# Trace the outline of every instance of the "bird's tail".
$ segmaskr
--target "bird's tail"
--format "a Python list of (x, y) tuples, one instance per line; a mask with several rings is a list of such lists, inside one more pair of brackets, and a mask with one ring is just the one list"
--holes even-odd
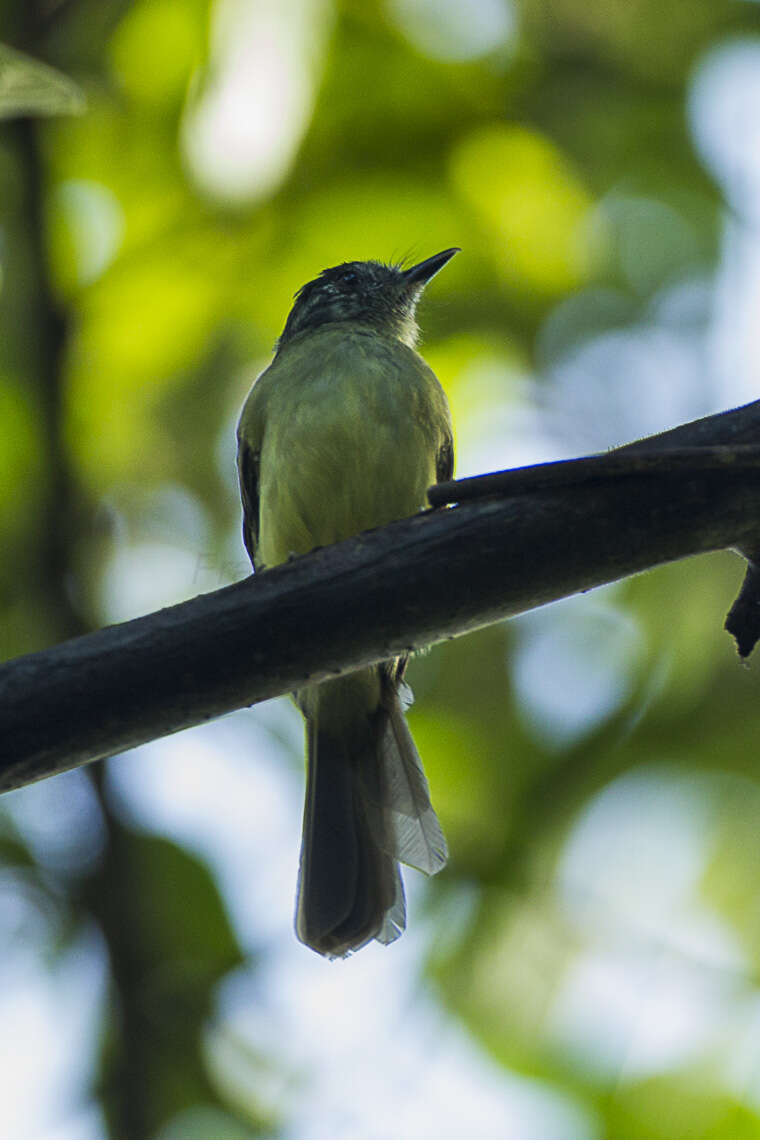
[(388, 666), (380, 672), (380, 704), (372, 714), (359, 709), (350, 723), (338, 729), (320, 723), (319, 701), (308, 721), (308, 767), (296, 923), (299, 940), (327, 957), (343, 957), (373, 939), (387, 944), (398, 938), (405, 928), (405, 901), (399, 861), (433, 875), (445, 865), (448, 856), (445, 839), (431, 804), (428, 787), (421, 762), (405, 720), (398, 687)]

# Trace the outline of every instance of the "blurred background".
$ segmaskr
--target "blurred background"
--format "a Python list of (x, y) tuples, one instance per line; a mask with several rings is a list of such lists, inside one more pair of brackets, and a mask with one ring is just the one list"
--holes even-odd
[[(326, 266), (353, 258), (423, 258), (455, 243), (464, 250), (430, 287), (420, 310), (425, 352), (453, 404), (460, 475), (591, 452), (756, 398), (760, 389), (760, 6), (751, 0), (137, 0), (8, 0), (0, 5), (0, 40), (61, 73), (16, 67), (26, 116), (2, 125), (0, 152), (0, 653), (7, 659), (246, 576), (235, 481), (234, 422), (252, 378), (266, 365), (296, 289)], [(408, 871), (409, 932), (389, 949), (373, 944), (346, 962), (326, 963), (295, 942), (292, 926), (303, 792), (302, 723), (288, 701), (273, 702), (9, 795), (0, 800), (0, 1058), (3, 1134), (14, 1140), (323, 1140), (460, 1140), (736, 1140), (760, 1136), (760, 682), (756, 663), (743, 670), (721, 625), (744, 570), (729, 552), (673, 565), (438, 647), (411, 665), (416, 704), (409, 715), (451, 849), (451, 865), (431, 883)]]

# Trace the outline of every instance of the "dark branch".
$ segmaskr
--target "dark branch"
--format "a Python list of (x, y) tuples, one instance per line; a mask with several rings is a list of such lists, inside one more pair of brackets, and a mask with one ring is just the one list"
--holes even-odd
[(544, 487), (562, 485), (567, 487), (608, 477), (682, 469), (696, 470), (740, 465), (755, 466), (760, 462), (760, 400), (742, 407), (699, 419), (598, 455), (510, 470), (438, 484), (429, 490), (429, 499), (433, 507), (494, 494), (525, 494)]
[(744, 659), (749, 656), (760, 638), (760, 567), (753, 562), (749, 562), (741, 589), (726, 618), (724, 628), (734, 636), (739, 654)]
[[(760, 530), (760, 471), (752, 463), (696, 463), (618, 473), (584, 482), (474, 500), (448, 510), (431, 511), (308, 555), (266, 573), (137, 620), (106, 629), (0, 666), (0, 788), (11, 788), (210, 719), (221, 714), (393, 655), (469, 631), (556, 599), (686, 556), (729, 547), (749, 549)], [(760, 402), (618, 450), (617, 455), (661, 447), (740, 446), (759, 439)]]
[(701, 472), (724, 470), (760, 472), (760, 443), (734, 446), (672, 448), (641, 454), (623, 449), (576, 459), (559, 461), (506, 470), (437, 484), (429, 489), (428, 498), (433, 506), (443, 506), (494, 496), (529, 495), (548, 488), (565, 488), (634, 476), (683, 473), (697, 474)]

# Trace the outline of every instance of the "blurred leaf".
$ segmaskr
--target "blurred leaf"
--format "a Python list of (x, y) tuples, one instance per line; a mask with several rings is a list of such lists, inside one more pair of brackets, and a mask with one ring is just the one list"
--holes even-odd
[(456, 1012), (492, 1053), (509, 1066), (529, 1065), (538, 1040), (542, 1039), (559, 980), (578, 948), (572, 930), (557, 908), (550, 893), (537, 889), (522, 897), (498, 888), (483, 890), (470, 930), (449, 955), (433, 956), (433, 967), (436, 979)]
[(12, 817), (7, 811), (3, 810), (0, 814), (0, 866), (30, 869), (35, 866), (33, 855), (20, 833)]
[(29, 492), (39, 474), (42, 458), (39, 454), (39, 431), (30, 399), (19, 384), (0, 374), (0, 433), (4, 443), (0, 451), (0, 534), (6, 535), (6, 541), (23, 529), (28, 522), (27, 513), (30, 507)]
[(479, 129), (458, 143), (452, 158), (452, 176), (455, 186), (487, 231), (501, 273), (516, 287), (552, 295), (563, 292), (581, 283), (590, 270), (590, 251), (582, 228), (591, 200), (571, 164), (548, 139), (524, 127), (496, 123)]
[(751, 960), (755, 978), (760, 980), (760, 909), (757, 904), (760, 894), (760, 787), (755, 780), (715, 773), (715, 825), (711, 848), (711, 856), (702, 881), (702, 888), (706, 897), (727, 919), (740, 936), (745, 950)]
[(607, 0), (604, 4), (591, 6), (579, 0), (523, 0), (528, 31), (542, 39), (544, 48), (560, 52), (564, 45), (580, 56), (632, 73), (652, 85), (681, 80), (697, 51), (731, 22), (734, 7), (730, 0), (672, 0), (668, 7), (668, 19), (663, 22), (659, 0)]
[[(111, 844), (104, 864), (90, 883), (86, 895), (105, 932), (110, 947), (118, 997), (112, 1024), (112, 1045), (106, 1050), (101, 1081), (108, 1111), (119, 1136), (126, 1120), (132, 1120), (136, 1131), (148, 1135), (177, 1112), (190, 1108), (200, 1099), (215, 1100), (203, 1055), (202, 1031), (212, 1010), (216, 984), (243, 959), (215, 884), (205, 864), (167, 839), (129, 831), (111, 820)], [(129, 1103), (136, 1087), (141, 1089), (139, 1106)]]
[(0, 119), (29, 115), (81, 114), (85, 108), (85, 100), (83, 92), (71, 79), (50, 67), (5, 45), (0, 45)]
[(184, 96), (193, 70), (202, 60), (206, 26), (201, 17), (206, 4), (201, 0), (139, 0), (131, 5), (110, 40), (110, 54), (113, 67), (126, 91), (133, 99), (161, 108), (178, 105)]
[(180, 1113), (166, 1124), (156, 1135), (155, 1140), (220, 1140), (251, 1140), (261, 1134), (258, 1128), (250, 1128), (218, 1109), (199, 1105)]
[(716, 1086), (705, 1072), (699, 1069), (629, 1084), (617, 1090), (611, 1101), (609, 1117), (610, 1134), (617, 1140), (672, 1140), (676, 1137), (691, 1140), (755, 1140), (760, 1133), (760, 1116)]
[(126, 859), (130, 878), (131, 904), (129, 919), (135, 926), (135, 932), (150, 931), (150, 937), (134, 942), (147, 978), (154, 969), (153, 980), (160, 990), (164, 981), (171, 988), (180, 985), (188, 995), (194, 990), (204, 1007), (208, 998), (208, 989), (243, 959), (217, 887), (206, 865), (197, 858), (165, 838), (125, 831), (120, 858)]

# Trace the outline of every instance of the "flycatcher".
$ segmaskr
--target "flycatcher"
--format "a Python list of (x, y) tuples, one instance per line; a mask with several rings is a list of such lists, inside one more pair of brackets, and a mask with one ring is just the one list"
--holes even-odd
[[(453, 475), (453, 438), (448, 402), (436, 377), (415, 350), (418, 334), (414, 311), (424, 287), (458, 250), (452, 247), (407, 269), (374, 261), (350, 262), (327, 269), (298, 291), (271, 364), (255, 382), (244, 405), (238, 427), (238, 467), (244, 514), (243, 539), (256, 571), (414, 513), (426, 505), (426, 488)], [(374, 939), (387, 944), (397, 939), (405, 927), (405, 901), (399, 861), (433, 875), (446, 864), (447, 846), (432, 805), (421, 762), (404, 717), (400, 691), (407, 658), (400, 658), (298, 691), (294, 696), (307, 721), (307, 781), (295, 927), (300, 941), (327, 957), (343, 957)]]

